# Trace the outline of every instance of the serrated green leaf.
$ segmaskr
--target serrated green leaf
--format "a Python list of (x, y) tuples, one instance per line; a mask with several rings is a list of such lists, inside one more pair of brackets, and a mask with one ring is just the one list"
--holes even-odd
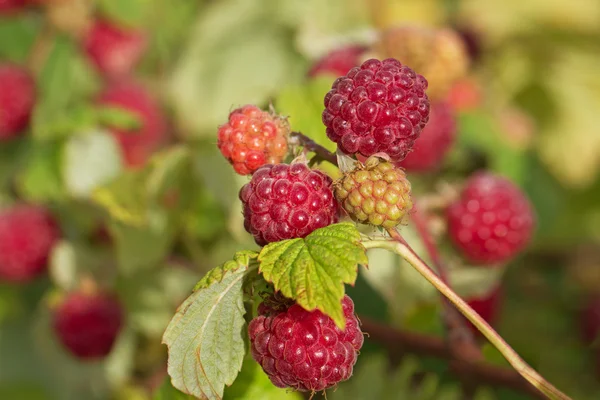
[(113, 135), (99, 130), (93, 130), (81, 135), (71, 136), (66, 142), (63, 150), (62, 177), (66, 188), (74, 197), (87, 198), (97, 188), (117, 177), (122, 170), (123, 166), (120, 147)]
[(182, 303), (165, 331), (162, 342), (168, 346), (168, 372), (171, 377), (173, 386), (182, 391), (202, 399), (222, 399), (225, 385), (231, 385), (241, 369), (245, 351), (243, 328), (245, 324), (244, 316), (245, 310), (243, 303), (243, 281), (249, 266), (241, 266), (237, 269), (227, 271), (221, 280), (201, 289), (197, 290)]
[(316, 230), (303, 239), (291, 239), (269, 244), (263, 248), (259, 255), (260, 271), (266, 280), (273, 283), (276, 290), (281, 291), (283, 295), (294, 300), (307, 310), (319, 309), (334, 320), (342, 330), (345, 326), (341, 303), (344, 293), (344, 284), (354, 284), (357, 276), (358, 264), (366, 265), (368, 261), (364, 247), (360, 243), (360, 234), (353, 223), (340, 223)]
[(198, 282), (194, 288), (194, 291), (210, 287), (212, 284), (220, 282), (227, 273), (235, 271), (240, 268), (247, 268), (250, 264), (251, 260), (258, 258), (258, 253), (254, 251), (240, 251), (235, 254), (232, 260), (227, 261), (221, 266), (212, 269)]

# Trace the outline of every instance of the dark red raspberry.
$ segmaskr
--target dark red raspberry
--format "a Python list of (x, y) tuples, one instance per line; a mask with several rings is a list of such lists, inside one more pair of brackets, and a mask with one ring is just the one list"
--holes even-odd
[(281, 388), (291, 388), (301, 391), (317, 392), (333, 387), (338, 383), (348, 379), (352, 374), (357, 355), (364, 342), (363, 334), (360, 330), (358, 321), (354, 313), (354, 304), (348, 296), (344, 296), (342, 302), (346, 323), (344, 331), (340, 330), (331, 319), (318, 310), (310, 312), (295, 304), (283, 311), (259, 315), (251, 321), (248, 327), (252, 357), (259, 363), (274, 385)]
[(237, 173), (243, 175), (251, 174), (265, 164), (276, 164), (282, 162), (288, 151), (287, 137), (290, 131), (289, 125), (286, 119), (261, 110), (253, 105), (247, 105), (231, 112), (227, 123), (219, 127), (218, 134), (218, 146), (221, 152), (233, 166)]
[(527, 245), (532, 235), (535, 223), (532, 208), (527, 198), (518, 187), (506, 178), (488, 172), (480, 172), (473, 175), (467, 182), (459, 198), (447, 208), (448, 228), (450, 238), (468, 261), (480, 264), (494, 264), (507, 262)]
[[(501, 286), (496, 286), (488, 293), (480, 297), (472, 298), (467, 300), (468, 305), (472, 308), (487, 322), (491, 325), (495, 323), (501, 308), (503, 299), (503, 292)], [(467, 324), (474, 333), (478, 335), (480, 334), (479, 330), (467, 320)]]
[(308, 76), (313, 77), (321, 75), (333, 75), (337, 77), (346, 75), (352, 67), (356, 67), (360, 65), (360, 59), (367, 49), (366, 47), (358, 45), (353, 45), (337, 49), (330, 52), (318, 60), (311, 68), (308, 73)]
[(7, 15), (12, 14), (19, 11), (27, 6), (28, 0), (0, 0), (0, 15)]
[(109, 86), (100, 94), (97, 100), (98, 104), (106, 106), (120, 107), (135, 114), (139, 117), (141, 125), (138, 130), (128, 131), (117, 129), (111, 130), (120, 144), (126, 165), (130, 167), (142, 166), (152, 154), (155, 151), (163, 145), (167, 138), (166, 121), (159, 103), (144, 87), (131, 81), (123, 81)]
[(325, 174), (316, 170), (311, 170), (303, 163), (266, 165), (257, 170), (252, 176), (252, 180), (240, 189), (240, 198), (243, 204), (244, 224), (246, 230), (254, 236), (256, 243), (262, 246), (268, 243), (280, 241), (286, 239), (305, 237), (316, 229), (330, 225), (338, 221), (338, 208), (331, 189), (332, 179)]
[(8, 140), (22, 133), (28, 126), (36, 98), (35, 82), (29, 73), (23, 68), (17, 65), (9, 63), (0, 63), (0, 142)]
[(123, 310), (121, 305), (115, 297), (109, 294), (100, 292), (93, 293), (73, 292), (60, 304), (54, 314), (54, 328), (61, 343), (76, 357), (87, 360), (102, 358), (109, 354), (123, 323)]
[(431, 105), (430, 117), (429, 121), (418, 139), (415, 141), (413, 149), (398, 165), (410, 172), (422, 172), (433, 171), (440, 167), (445, 156), (450, 149), (455, 140), (457, 127), (455, 114), (453, 109), (445, 102), (439, 102)]
[(60, 236), (58, 225), (47, 210), (38, 206), (21, 204), (0, 211), (0, 280), (12, 282), (27, 282), (45, 272), (47, 268), (47, 263), (50, 252)]
[(352, 68), (347, 75), (337, 78), (324, 99), (325, 110), (321, 116), (328, 136), (345, 154), (359, 154), (366, 157), (378, 153), (386, 153), (392, 161), (397, 162), (405, 158), (427, 122), (429, 117), (429, 101), (425, 92), (427, 85), (426, 79), (395, 59), (386, 59), (382, 61), (370, 58), (359, 67)]
[(84, 46), (85, 51), (101, 74), (109, 78), (116, 78), (125, 76), (131, 73), (144, 54), (146, 50), (148, 42), (145, 33), (138, 30), (117, 25), (111, 21), (100, 19), (95, 22), (85, 37)]

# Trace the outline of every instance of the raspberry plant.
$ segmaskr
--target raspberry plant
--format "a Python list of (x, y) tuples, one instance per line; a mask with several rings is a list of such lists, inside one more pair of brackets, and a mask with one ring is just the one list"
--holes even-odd
[[(486, 36), (495, 24), (483, 18), (470, 35), (469, 13), (479, 13), (477, 1), (449, 21), (465, 24), (462, 37), (449, 29), (396, 26), (388, 18), (409, 16), (397, 7), (435, 2), (361, 2), (386, 16), (363, 32), (366, 10), (344, 2), (274, 2), (263, 0), (176, 1), (98, 0), (0, 0), (0, 53), (0, 398), (32, 397), (28, 388), (41, 380), (49, 398), (163, 399), (194, 396), (208, 399), (291, 398), (326, 396), (330, 398), (435, 398), (455, 400), (463, 393), (478, 400), (496, 384), (547, 398), (568, 399), (534, 371), (483, 321), (495, 326), (500, 308), (508, 310), (501, 326), (511, 344), (525, 351), (527, 359), (578, 396), (589, 388), (582, 362), (573, 362), (571, 343), (549, 344), (550, 330), (567, 336), (563, 322), (532, 331), (546, 314), (534, 308), (518, 294), (554, 304), (572, 296), (555, 296), (559, 289), (541, 291), (535, 268), (540, 233), (560, 248), (566, 226), (595, 235), (596, 209), (581, 186), (591, 182), (597, 153), (590, 129), (589, 111), (596, 103), (594, 74), (581, 80), (581, 73), (595, 58), (564, 50), (553, 34), (503, 42), (504, 34)], [(593, 347), (598, 331), (598, 302), (591, 294), (581, 315), (582, 342)], [(442, 379), (414, 355), (435, 355), (457, 379)], [(576, 212), (565, 206), (563, 191), (545, 172), (578, 186), (579, 194), (569, 193)], [(548, 47), (569, 57), (546, 57), (526, 45), (552, 39)], [(540, 126), (544, 139), (532, 141), (539, 115), (549, 109), (553, 117)], [(594, 275), (587, 264), (579, 279), (594, 288)], [(373, 357), (372, 342), (387, 348), (386, 359)], [(6, 381), (24, 378), (25, 395)], [(537, 227), (536, 243), (517, 269)], [(493, 365), (502, 354), (515, 369)], [(522, 330), (529, 341), (515, 340), (515, 330)], [(526, 77), (535, 76), (533, 97)], [(533, 73), (539, 57), (544, 74)], [(553, 100), (532, 110), (540, 98)], [(577, 218), (580, 205), (590, 218)], [(555, 363), (566, 365), (559, 379)], [(510, 289), (499, 282), (506, 274)]]
[[(169, 348), (169, 374), (176, 388), (200, 398), (221, 399), (225, 386), (232, 384), (242, 365), (248, 341), (252, 357), (261, 367), (275, 386), (313, 393), (326, 390), (350, 378), (364, 339), (350, 299), (345, 293), (345, 284), (355, 284), (358, 266), (368, 264), (367, 249), (383, 248), (402, 256), (488, 338), (522, 375), (550, 398), (568, 398), (540, 376), (519, 357), (477, 313), (448, 286), (444, 268), (434, 247), (430, 247), (429, 256), (435, 259), (439, 276), (419, 257), (402, 236), (397, 227), (412, 208), (411, 185), (403, 169), (389, 161), (403, 161), (429, 119), (426, 79), (394, 59), (370, 59), (336, 80), (324, 100), (323, 122), (327, 128), (327, 135), (338, 145), (337, 159), (300, 133), (294, 133), (290, 157), (297, 156), (291, 163), (256, 163), (256, 168), (248, 168), (248, 160), (239, 160), (245, 167), (233, 164), (238, 173), (254, 172), (238, 194), (243, 206), (244, 226), (262, 248), (258, 251), (239, 251), (232, 260), (212, 270), (196, 285), (194, 293), (181, 305), (164, 334), (163, 341)], [(470, 261), (504, 262), (515, 256), (529, 239), (533, 223), (532, 211), (523, 195), (504, 178), (479, 173), (467, 183), (462, 197), (446, 207), (450, 237)], [(262, 114), (260, 110), (247, 106), (231, 113), (229, 124), (219, 127), (219, 148), (229, 160), (236, 147), (248, 146), (253, 131), (263, 142), (261, 149), (279, 138), (251, 119)], [(341, 177), (334, 182), (324, 172), (308, 167), (319, 157), (340, 166)], [(355, 221), (382, 229), (379, 233), (359, 230), (354, 223), (343, 221), (344, 215)], [(443, 136), (450, 136), (451, 124), (442, 124)], [(310, 163), (307, 158), (309, 151), (317, 153)], [(442, 149), (448, 146), (446, 137), (442, 137)]]

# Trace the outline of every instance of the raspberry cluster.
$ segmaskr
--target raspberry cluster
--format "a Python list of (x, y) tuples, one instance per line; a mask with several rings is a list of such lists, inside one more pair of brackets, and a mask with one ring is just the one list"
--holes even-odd
[(399, 224), (408, 211), (412, 208), (412, 202), (410, 194), (411, 186), (403, 170), (395, 166), (391, 163), (382, 161), (378, 157), (372, 156), (366, 160), (365, 164), (346, 174), (335, 184), (335, 196), (343, 208), (353, 220), (362, 223), (391, 228)]
[(353, 302), (348, 296), (344, 296), (342, 303), (346, 324), (342, 332), (331, 319), (318, 310), (308, 312), (296, 303), (284, 309), (263, 308), (261, 313), (251, 321), (248, 327), (252, 356), (261, 366), (275, 386), (282, 388), (291, 388), (301, 391), (318, 392), (334, 386), (338, 383), (348, 379), (352, 374), (357, 355), (363, 344), (364, 338), (355, 315)]
[(21, 204), (0, 211), (0, 280), (11, 282), (27, 282), (46, 272), (48, 258), (53, 247), (60, 237), (60, 233), (57, 223), (48, 211), (40, 206)]
[(507, 262), (525, 247), (532, 235), (534, 227), (534, 216), (530, 203), (524, 194), (512, 182), (505, 178), (488, 172), (478, 172), (467, 181), (459, 199), (450, 205), (447, 210), (448, 229), (450, 238), (468, 261), (481, 264), (497, 264)]
[(116, 298), (110, 294), (102, 292), (92, 293), (86, 293), (79, 291), (68, 294), (55, 311), (53, 325), (58, 338), (65, 348), (78, 358), (86, 360), (91, 360), (104, 357), (109, 354), (122, 327), (124, 318), (122, 306)]
[(287, 139), (290, 131), (289, 125), (286, 119), (261, 110), (253, 105), (247, 105), (231, 112), (227, 123), (219, 127), (217, 144), (222, 154), (233, 166), (235, 171), (241, 175), (251, 174), (265, 164), (277, 164), (282, 162), (288, 151)]
[(359, 67), (352, 68), (346, 75), (336, 79), (324, 100), (325, 109), (321, 115), (328, 136), (345, 154), (358, 154), (367, 157), (377, 153), (385, 153), (394, 161), (400, 161), (405, 158), (427, 122), (429, 117), (429, 101), (425, 91), (427, 87), (427, 80), (422, 76), (415, 73), (410, 67), (403, 65), (396, 59), (386, 59), (382, 61), (370, 58)]
[(253, 235), (257, 244), (262, 245), (286, 239), (305, 237), (316, 229), (330, 225), (338, 221), (338, 208), (331, 189), (332, 179), (325, 174), (316, 170), (310, 170), (306, 164), (298, 162), (291, 164), (269, 164), (260, 168), (253, 174), (250, 182), (243, 186), (240, 192), (240, 198), (243, 204), (244, 224), (247, 231)]

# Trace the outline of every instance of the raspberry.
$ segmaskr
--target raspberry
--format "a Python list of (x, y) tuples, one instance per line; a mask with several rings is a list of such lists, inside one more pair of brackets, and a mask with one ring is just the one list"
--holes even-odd
[(26, 7), (28, 0), (0, 0), (0, 15), (7, 15), (12, 14)]
[[(501, 286), (498, 286), (482, 297), (472, 298), (467, 300), (468, 305), (472, 308), (487, 322), (493, 326), (502, 305), (502, 290)], [(480, 334), (478, 329), (467, 320), (467, 324), (474, 334)]]
[(107, 20), (100, 19), (94, 23), (84, 40), (84, 49), (93, 62), (95, 66), (102, 75), (109, 78), (115, 78), (122, 77), (129, 74), (140, 60), (146, 50), (148, 42), (145, 34), (137, 30), (119, 26)]
[(310, 312), (305, 310), (297, 304), (291, 305), (287, 310), (262, 314), (253, 319), (248, 326), (252, 357), (259, 363), (274, 385), (281, 388), (291, 388), (301, 391), (318, 392), (334, 386), (338, 383), (348, 379), (352, 374), (357, 355), (363, 344), (364, 338), (355, 315), (353, 302), (348, 296), (344, 296), (342, 303), (346, 320), (345, 331), (340, 330), (331, 319), (318, 310)]
[(526, 196), (511, 182), (507, 179), (487, 172), (479, 172), (472, 176), (467, 182), (461, 194), (460, 198), (448, 207), (447, 212), (449, 234), (452, 241), (470, 262), (484, 264), (491, 264), (507, 262), (526, 246), (531, 238), (534, 227), (534, 217), (532, 208)]
[(123, 323), (123, 308), (116, 298), (109, 294), (100, 292), (95, 293), (73, 292), (68, 295), (54, 313), (54, 328), (58, 338), (62, 345), (78, 358), (88, 360), (103, 358), (110, 352)]
[(388, 154), (392, 161), (400, 161), (405, 157), (427, 122), (429, 117), (429, 102), (426, 94), (427, 80), (408, 67), (393, 59), (379, 60), (369, 59), (359, 67), (352, 68), (346, 75), (335, 80), (331, 89), (324, 98), (325, 109), (321, 116), (328, 136), (346, 154), (359, 154), (366, 157), (380, 152)]
[(445, 156), (450, 149), (455, 139), (457, 125), (454, 111), (446, 102), (440, 102), (431, 104), (430, 118), (428, 123), (418, 139), (415, 142), (413, 149), (403, 161), (397, 164), (410, 172), (422, 172), (431, 171), (439, 168)]
[(166, 121), (159, 104), (142, 85), (129, 81), (123, 81), (111, 85), (102, 92), (97, 99), (97, 103), (106, 106), (119, 107), (136, 114), (140, 120), (141, 125), (138, 130), (130, 131), (115, 128), (111, 130), (121, 147), (126, 164), (131, 168), (143, 165), (153, 152), (159, 148), (167, 138)]
[(328, 74), (338, 76), (343, 76), (347, 74), (351, 68), (355, 67), (360, 65), (360, 57), (366, 52), (366, 47), (357, 45), (353, 45), (333, 50), (318, 60), (311, 68), (308, 73), (308, 77), (313, 77)]
[(54, 219), (47, 210), (38, 206), (21, 204), (0, 211), (0, 280), (14, 282), (28, 282), (46, 271), (49, 254), (54, 245), (58, 241), (60, 234), (58, 226)]
[(235, 171), (241, 175), (249, 175), (265, 164), (276, 164), (281, 163), (288, 151), (287, 138), (290, 131), (289, 125), (286, 119), (261, 110), (253, 105), (247, 105), (231, 112), (227, 123), (218, 128), (218, 146), (221, 152), (233, 166)]
[(444, 99), (451, 85), (467, 73), (469, 60), (464, 42), (457, 33), (449, 29), (438, 30), (424, 27), (403, 26), (389, 29), (383, 32), (375, 46), (375, 52), (384, 57), (393, 57), (409, 65), (417, 72), (425, 76), (429, 84), (428, 95), (431, 100), (440, 100)]
[(28, 126), (33, 108), (35, 103), (36, 95), (35, 82), (28, 72), (22, 67), (9, 63), (0, 63), (0, 142), (10, 139), (20, 134)]
[(262, 166), (253, 174), (250, 182), (243, 186), (240, 192), (240, 198), (243, 204), (244, 224), (246, 230), (254, 236), (256, 243), (262, 246), (268, 243), (280, 241), (286, 239), (305, 237), (316, 229), (330, 225), (338, 221), (338, 208), (331, 189), (332, 179), (320, 171), (310, 169), (303, 163), (269, 165)]
[(353, 220), (363, 223), (391, 228), (399, 224), (408, 211), (412, 208), (411, 191), (411, 186), (403, 170), (388, 162), (380, 161), (377, 157), (373, 156), (367, 159), (364, 165), (359, 164), (357, 168), (351, 172), (345, 174), (335, 185), (335, 197)]

